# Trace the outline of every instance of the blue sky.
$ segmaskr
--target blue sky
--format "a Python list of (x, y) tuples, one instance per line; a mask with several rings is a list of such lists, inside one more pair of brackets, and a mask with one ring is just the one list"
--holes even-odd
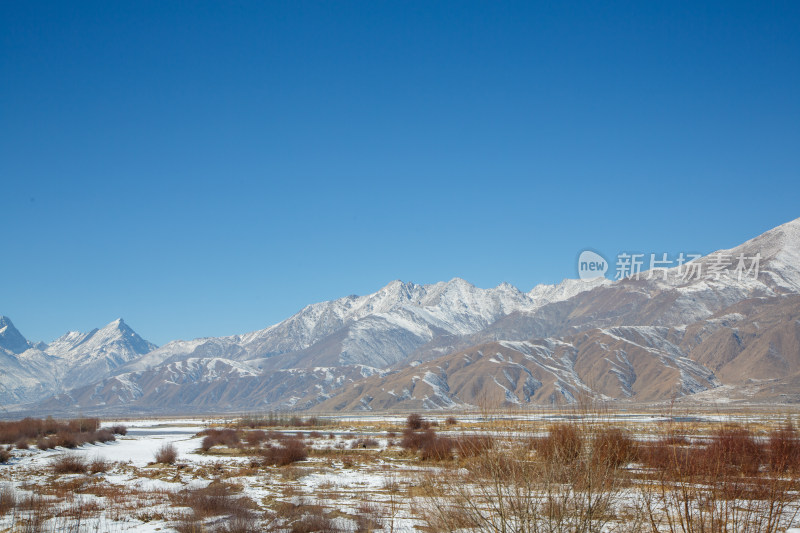
[(800, 215), (800, 2), (136, 2), (3, 2), (0, 6), (0, 308), (29, 339), (49, 341), (70, 329), (89, 330), (121, 316), (143, 336), (159, 344), (173, 339), (247, 332), (281, 320), (310, 302), (375, 291), (395, 278), (424, 284), (460, 276), (483, 288), (507, 281), (523, 289), (576, 276), (577, 253), (588, 247), (612, 256), (621, 250), (704, 253), (734, 245)]

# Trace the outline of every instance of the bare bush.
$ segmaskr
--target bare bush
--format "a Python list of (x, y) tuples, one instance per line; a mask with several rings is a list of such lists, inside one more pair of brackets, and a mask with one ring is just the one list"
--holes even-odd
[(242, 496), (233, 497), (233, 494), (241, 491), (241, 486), (215, 482), (206, 487), (194, 489), (188, 489), (172, 494), (171, 498), (176, 505), (192, 508), (192, 516), (184, 517), (183, 524), (184, 529), (190, 528), (193, 522), (207, 517), (224, 515), (250, 522), (253, 518), (254, 503), (249, 498)]
[(454, 443), (453, 439), (446, 437), (440, 437), (438, 436), (426, 442), (420, 449), (420, 459), (425, 460), (444, 461), (453, 459), (453, 453)]
[(494, 438), (489, 435), (462, 435), (455, 439), (455, 449), (459, 457), (463, 459), (480, 456), (493, 448), (495, 444)]
[(304, 443), (300, 440), (296, 438), (285, 439), (280, 445), (269, 445), (262, 450), (261, 454), (264, 460), (264, 463), (268, 465), (283, 466), (296, 462), (306, 460), (308, 456), (308, 451)]
[(379, 442), (373, 438), (358, 438), (351, 444), (351, 448), (355, 449), (360, 448), (364, 449), (371, 448), (375, 448), (379, 446)]
[(428, 443), (436, 438), (436, 434), (434, 430), (430, 429), (419, 430), (415, 430), (408, 428), (403, 431), (403, 437), (399, 445), (407, 450), (416, 451), (424, 447)]
[(238, 433), (232, 429), (209, 429), (200, 433), (206, 435), (201, 444), (201, 449), (204, 451), (209, 451), (212, 447), (220, 445), (232, 447), (238, 446), (240, 443), (240, 439)]
[(263, 442), (267, 439), (267, 434), (262, 430), (254, 430), (248, 431), (245, 435), (245, 440), (248, 445), (254, 447), (258, 447)]
[(110, 466), (109, 462), (104, 459), (100, 457), (96, 457), (89, 462), (88, 467), (89, 472), (93, 474), (101, 473), (105, 473), (109, 470)]
[(534, 441), (534, 446), (538, 453), (547, 461), (563, 464), (567, 464), (575, 462), (579, 457), (582, 452), (584, 443), (583, 437), (577, 427), (572, 424), (562, 423), (551, 427), (547, 436)]
[(17, 497), (13, 487), (4, 484), (0, 489), (0, 516), (7, 514), (16, 508), (17, 502)]
[(124, 425), (114, 425), (109, 428), (109, 430), (113, 433), (117, 435), (125, 436), (127, 433), (127, 427)]
[(800, 439), (796, 430), (789, 424), (770, 433), (766, 448), (770, 469), (772, 472), (800, 472)]
[(422, 416), (417, 413), (412, 413), (407, 417), (406, 424), (406, 428), (413, 431), (430, 428), (429, 422), (425, 420)]
[(54, 473), (59, 474), (82, 474), (87, 472), (87, 465), (83, 458), (77, 455), (69, 453), (61, 455), (52, 460), (50, 464)]
[(177, 450), (173, 444), (169, 443), (161, 446), (156, 452), (154, 457), (156, 463), (165, 464), (173, 464), (177, 461), (178, 454)]
[(627, 433), (618, 428), (604, 428), (595, 435), (592, 444), (592, 460), (597, 463), (607, 465), (613, 468), (618, 468), (626, 465), (636, 458), (636, 443)]

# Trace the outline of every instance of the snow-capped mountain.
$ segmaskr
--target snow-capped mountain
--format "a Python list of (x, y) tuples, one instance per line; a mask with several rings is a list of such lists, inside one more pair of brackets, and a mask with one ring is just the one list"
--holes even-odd
[(32, 346), (16, 328), (8, 317), (0, 316), (0, 349), (13, 354), (19, 354), (32, 347)]
[[(506, 283), (481, 290), (460, 278), (428, 285), (394, 281), (372, 294), (312, 304), (280, 323), (248, 334), (171, 342), (157, 349), (139, 337), (120, 320), (87, 334), (71, 333), (38, 350), (8, 327), (0, 333), (0, 346), (27, 347), (21, 354), (2, 347), (8, 366), (23, 379), (48, 375), (62, 393), (43, 405), (50, 409), (71, 406), (85, 410), (141, 411), (244, 410), (278, 408), (371, 409), (473, 406), (487, 401), (495, 405), (552, 404), (575, 402), (582, 394), (609, 401), (655, 401), (684, 397), (713, 397), (714, 391), (746, 393), (752, 397), (800, 400), (800, 392), (791, 387), (800, 380), (800, 218), (769, 231), (730, 250), (720, 250), (692, 263), (692, 268), (707, 275), (686, 276), (686, 266), (618, 280), (566, 280), (556, 285), (540, 285), (525, 293)], [(738, 256), (760, 259), (758, 276), (737, 275), (735, 267)], [(727, 269), (720, 271), (720, 256), (725, 256)]]
[(3, 370), (0, 393), (0, 402), (11, 404), (35, 400), (80, 385), (104, 379), (119, 367), (155, 349), (155, 345), (144, 340), (120, 318), (100, 329), (95, 329), (88, 333), (70, 332), (49, 344), (40, 343), (34, 344), (24, 338), (7, 317), (1, 317), (0, 357), (4, 358), (2, 366)]
[[(528, 296), (506, 282), (493, 289), (480, 289), (458, 277), (448, 282), (424, 285), (394, 281), (372, 294), (364, 296), (350, 296), (331, 301), (309, 305), (285, 321), (261, 330), (241, 335), (170, 342), (130, 365), (127, 370), (141, 370), (185, 357), (224, 357), (240, 361), (268, 358), (291, 354), (269, 365), (274, 368), (287, 359), (307, 361), (313, 359), (316, 366), (323, 364), (356, 364), (384, 368), (401, 360), (415, 349), (441, 334), (464, 335), (479, 331), (506, 314), (523, 309), (532, 310), (546, 302)], [(325, 346), (324, 355), (313, 346), (334, 343), (336, 347)]]

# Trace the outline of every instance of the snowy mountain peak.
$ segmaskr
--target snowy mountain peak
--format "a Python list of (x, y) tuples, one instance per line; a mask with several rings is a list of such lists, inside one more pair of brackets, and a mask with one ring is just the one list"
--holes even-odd
[(452, 287), (462, 289), (468, 290), (477, 288), (473, 284), (459, 277), (455, 277), (446, 283), (447, 287)]
[(742, 253), (749, 255), (760, 252), (762, 259), (771, 259), (783, 255), (787, 255), (796, 257), (800, 255), (800, 217), (769, 230), (760, 235), (749, 240), (738, 246), (729, 250), (720, 250), (720, 252), (731, 253), (735, 255)]
[(19, 331), (15, 327), (9, 318), (5, 316), (0, 316), (0, 349), (4, 349), (18, 355), (28, 349), (31, 345)]
[(536, 285), (527, 295), (535, 302), (537, 307), (551, 303), (566, 300), (576, 295), (603, 285), (607, 285), (613, 283), (610, 279), (600, 277), (592, 280), (586, 281), (578, 279), (564, 279), (560, 283), (551, 285), (545, 284)]
[(123, 353), (127, 359), (134, 355), (141, 355), (151, 351), (157, 347), (143, 339), (125, 323), (120, 317), (100, 329), (95, 329), (87, 333), (71, 331), (51, 343), (45, 351), (50, 355), (70, 359), (96, 358), (109, 353)]

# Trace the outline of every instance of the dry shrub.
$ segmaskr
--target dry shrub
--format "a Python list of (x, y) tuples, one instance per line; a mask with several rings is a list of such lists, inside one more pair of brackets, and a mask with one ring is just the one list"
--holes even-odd
[(93, 474), (101, 473), (105, 473), (109, 470), (110, 466), (109, 462), (102, 458), (98, 457), (91, 460), (88, 466), (89, 472)]
[(379, 446), (379, 442), (373, 438), (360, 438), (352, 442), (351, 448), (355, 449), (360, 448), (364, 449), (371, 448), (375, 448)]
[(479, 456), (492, 449), (495, 443), (493, 437), (488, 435), (461, 435), (454, 441), (455, 448), (460, 458), (464, 459)]
[(109, 428), (110, 431), (115, 434), (123, 436), (127, 434), (127, 427), (124, 425), (114, 425)]
[(422, 416), (417, 413), (412, 413), (407, 417), (406, 424), (406, 428), (414, 431), (423, 429), (427, 429), (430, 425)]
[(44, 437), (40, 437), (42, 438), (37, 439), (37, 447), (41, 450), (45, 451), (51, 449), (55, 447), (55, 445), (51, 439)]
[(618, 428), (604, 428), (595, 435), (592, 446), (592, 459), (595, 464), (607, 466), (613, 468), (618, 468), (626, 465), (636, 458), (636, 443), (627, 433)]
[(0, 516), (3, 516), (15, 508), (17, 504), (17, 497), (13, 488), (8, 485), (3, 485), (0, 489)]
[(215, 533), (261, 533), (265, 531), (272, 531), (272, 529), (262, 527), (255, 518), (252, 512), (248, 512), (246, 515), (240, 514), (235, 514), (227, 519), (223, 525), (215, 530)]
[(537, 440), (534, 444), (537, 451), (546, 461), (564, 464), (570, 464), (575, 462), (579, 458), (583, 448), (583, 437), (575, 425), (564, 423), (552, 425), (547, 436)]
[(356, 525), (355, 531), (358, 533), (363, 532), (378, 531), (382, 531), (384, 526), (382, 517), (383, 511), (382, 507), (373, 501), (361, 501), (358, 506), (355, 519)]
[(54, 473), (59, 474), (82, 474), (87, 472), (87, 465), (83, 458), (77, 455), (71, 454), (63, 454), (51, 461), (50, 465)]
[(761, 466), (769, 459), (769, 455), (748, 429), (737, 426), (727, 426), (716, 431), (707, 445), (678, 445), (674, 439), (662, 439), (658, 441), (639, 445), (638, 458), (645, 466), (662, 471), (674, 479), (683, 479), (695, 477), (716, 478), (724, 474), (745, 475), (751, 476), (759, 473)]
[(200, 433), (206, 435), (202, 442), (201, 447), (203, 451), (209, 451), (213, 446), (222, 445), (232, 447), (240, 446), (240, 439), (238, 433), (232, 429), (208, 429)]
[(20, 438), (20, 439), (15, 442), (15, 447), (18, 449), (22, 450), (26, 450), (29, 448), (29, 444), (27, 438), (23, 437)]
[(422, 460), (429, 460), (442, 461), (451, 460), (453, 457), (453, 451), (454, 443), (453, 439), (446, 437), (436, 437), (424, 443), (424, 445), (420, 448), (420, 456)]
[(267, 434), (267, 440), (280, 441), (288, 439), (289, 435), (280, 431), (270, 430)]
[(101, 429), (94, 434), (94, 438), (99, 442), (103, 443), (108, 442), (112, 442), (116, 440), (115, 434), (111, 430), (107, 429)]
[(400, 443), (400, 446), (407, 450), (416, 451), (424, 447), (428, 443), (436, 438), (435, 431), (431, 429), (415, 430), (408, 428), (403, 431), (403, 438)]
[(245, 433), (245, 440), (248, 445), (254, 447), (258, 447), (261, 443), (267, 439), (267, 434), (262, 430), (255, 430)]
[(61, 431), (51, 440), (54, 444), (54, 446), (60, 446), (68, 449), (72, 449), (76, 448), (80, 444), (83, 442), (79, 442), (78, 436), (71, 432)]
[(445, 420), (445, 425), (452, 426), (452, 425), (456, 425), (458, 422), (456, 418), (452, 416), (448, 416)]
[(796, 472), (800, 471), (800, 440), (797, 432), (791, 425), (787, 425), (770, 433), (767, 443), (766, 450), (771, 471), (776, 472)]
[(95, 418), (80, 418), (67, 421), (66, 424), (68, 431), (75, 433), (88, 432), (94, 432), (98, 430), (100, 425), (99, 419)]
[(703, 449), (687, 447), (673, 444), (667, 439), (661, 439), (654, 442), (640, 444), (637, 451), (638, 460), (645, 466), (662, 472), (675, 479), (681, 479), (699, 475), (705, 468), (701, 457)]
[(4, 448), (0, 448), (0, 463), (8, 463), (12, 456), (11, 452), (8, 449)]
[(284, 440), (281, 445), (276, 446), (270, 445), (264, 448), (261, 453), (265, 464), (269, 465), (282, 466), (296, 462), (306, 460), (308, 456), (308, 451), (304, 443), (300, 440), (296, 438), (290, 438)]
[(713, 469), (722, 468), (743, 474), (752, 475), (757, 474), (766, 457), (763, 448), (754, 438), (750, 430), (742, 427), (733, 426), (731, 427), (724, 427), (717, 431), (714, 438), (704, 451), (703, 461), (707, 469)]
[(83, 418), (65, 421), (57, 421), (51, 418), (44, 419), (35, 419), (29, 417), (18, 421), (0, 422), (0, 443), (7, 444), (14, 443), (23, 438), (33, 440), (45, 436), (61, 432), (68, 433), (90, 433), (96, 431), (99, 426), (99, 420), (95, 418)]
[(36, 533), (50, 531), (44, 523), (53, 515), (53, 506), (52, 501), (41, 496), (41, 495), (34, 494), (21, 498), (17, 503), (17, 510), (25, 512), (26, 518), (22, 523), (18, 531), (25, 533)]
[(325, 515), (324, 508), (320, 505), (301, 503), (290, 510), (290, 516), (300, 516), (292, 522), (289, 531), (292, 533), (310, 533), (314, 532), (323, 533), (337, 533), (340, 531), (335, 525), (332, 519)]
[(169, 443), (161, 446), (156, 452), (154, 457), (156, 463), (167, 464), (174, 464), (177, 459), (178, 454), (176, 449), (173, 444)]
[(201, 520), (194, 516), (194, 515), (190, 513), (181, 517), (178, 522), (173, 526), (178, 533), (206, 533), (207, 531), (203, 525)]
[(241, 496), (235, 497), (231, 495), (241, 491), (241, 487), (232, 484), (215, 482), (203, 488), (189, 489), (174, 493), (170, 497), (176, 505), (191, 508), (193, 513), (192, 518), (197, 520), (213, 516), (227, 515), (233, 517), (252, 518), (253, 503), (249, 498)]

